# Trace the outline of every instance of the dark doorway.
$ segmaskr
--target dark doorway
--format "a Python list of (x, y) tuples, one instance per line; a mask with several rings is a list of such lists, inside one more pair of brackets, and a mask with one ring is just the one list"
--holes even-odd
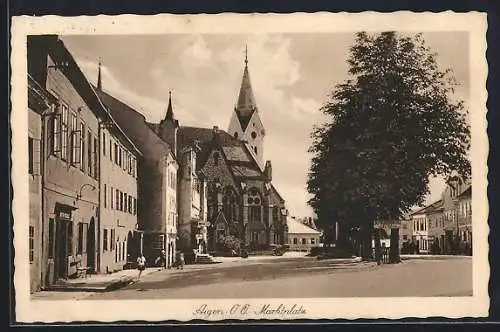
[(58, 220), (56, 227), (56, 251), (55, 259), (56, 279), (61, 278), (67, 278), (68, 272), (68, 258), (69, 246), (71, 246), (69, 234), (70, 229), (71, 225), (71, 221), (63, 220)]
[(127, 237), (127, 263), (131, 262), (135, 262), (139, 254), (138, 249), (140, 245), (140, 233), (135, 233), (135, 234), (131, 231), (129, 231)]
[(87, 238), (87, 267), (94, 273), (96, 270), (96, 266), (95, 262), (96, 254), (95, 256), (96, 250), (96, 236), (95, 222), (94, 217), (92, 217), (89, 226)]

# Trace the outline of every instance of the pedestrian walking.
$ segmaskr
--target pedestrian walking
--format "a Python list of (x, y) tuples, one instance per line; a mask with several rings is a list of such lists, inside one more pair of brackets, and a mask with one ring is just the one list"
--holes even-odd
[(183, 269), (185, 262), (184, 257), (184, 253), (180, 252), (182, 253), (179, 253), (178, 258), (177, 269), (179, 269), (183, 270)]
[(138, 277), (137, 279), (139, 280), (141, 276), (143, 270), (144, 272), (146, 265), (146, 259), (142, 253), (141, 253), (137, 259), (138, 269), (139, 272)]

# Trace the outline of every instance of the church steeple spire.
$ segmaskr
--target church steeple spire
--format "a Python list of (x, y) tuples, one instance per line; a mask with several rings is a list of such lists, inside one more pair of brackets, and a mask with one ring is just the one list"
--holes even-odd
[(246, 44), (245, 49), (245, 67), (249, 66), (248, 65), (248, 48)]
[(246, 45), (245, 50), (245, 65), (241, 85), (239, 94), (235, 110), (237, 113), (240, 120), (242, 129), (245, 130), (251, 117), (256, 109), (256, 104), (250, 80), (250, 77), (248, 67), (248, 48)]
[(248, 48), (246, 45), (245, 47), (244, 70), (237, 102), (229, 124), (228, 131), (232, 136), (247, 143), (250, 150), (256, 159), (257, 163), (264, 169), (263, 154), (265, 132), (264, 127), (259, 114), (255, 100), (250, 80), (250, 76), (248, 66)]
[(97, 84), (97, 88), (98, 90), (102, 90), (102, 86), (101, 71), (101, 58), (99, 58), (98, 67), (98, 73)]
[(173, 111), (171, 96), (171, 91), (169, 91), (169, 103), (168, 101), (167, 111), (165, 116), (165, 120), (172, 120), (174, 118)]

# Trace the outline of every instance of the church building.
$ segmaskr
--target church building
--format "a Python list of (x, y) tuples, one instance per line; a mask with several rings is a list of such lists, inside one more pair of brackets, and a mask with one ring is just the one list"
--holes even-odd
[[(248, 66), (248, 59), (245, 57), (245, 64), (239, 96), (227, 132), (216, 127), (210, 128), (179, 126), (171, 111), (159, 125), (159, 135), (171, 144), (175, 142), (177, 152), (195, 147), (196, 163), (180, 163), (180, 174), (187, 174), (183, 167), (196, 167), (192, 177), (196, 177), (203, 186), (194, 186), (203, 191), (202, 196), (206, 196), (206, 213), (201, 205), (201, 212), (197, 218), (179, 218), (179, 229), (192, 230), (192, 248), (198, 249), (200, 239), (207, 239), (207, 250), (213, 250), (226, 236), (231, 235), (239, 239), (252, 250), (268, 248), (272, 244), (287, 244), (287, 213), (285, 202), (272, 183), (272, 168), (271, 161), (263, 161), (265, 130), (253, 95)], [(180, 192), (180, 198), (192, 195), (189, 192)], [(179, 216), (184, 215), (182, 208), (179, 204)], [(186, 190), (191, 190), (192, 186), (188, 186)], [(175, 137), (171, 136), (175, 131)], [(203, 223), (206, 217), (207, 223)]]

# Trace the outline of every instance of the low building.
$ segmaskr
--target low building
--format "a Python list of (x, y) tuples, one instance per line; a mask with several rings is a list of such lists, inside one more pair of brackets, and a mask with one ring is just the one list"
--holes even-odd
[(435, 238), (433, 226), (437, 219), (439, 219), (442, 203), (441, 199), (410, 214), (412, 232), (412, 237), (411, 241), (418, 249), (418, 253), (431, 253)]
[(288, 242), (290, 251), (309, 251), (313, 247), (319, 246), (321, 232), (318, 231), (310, 227), (305, 225), (298, 221), (292, 218), (288, 218), (287, 222), (288, 228)]

